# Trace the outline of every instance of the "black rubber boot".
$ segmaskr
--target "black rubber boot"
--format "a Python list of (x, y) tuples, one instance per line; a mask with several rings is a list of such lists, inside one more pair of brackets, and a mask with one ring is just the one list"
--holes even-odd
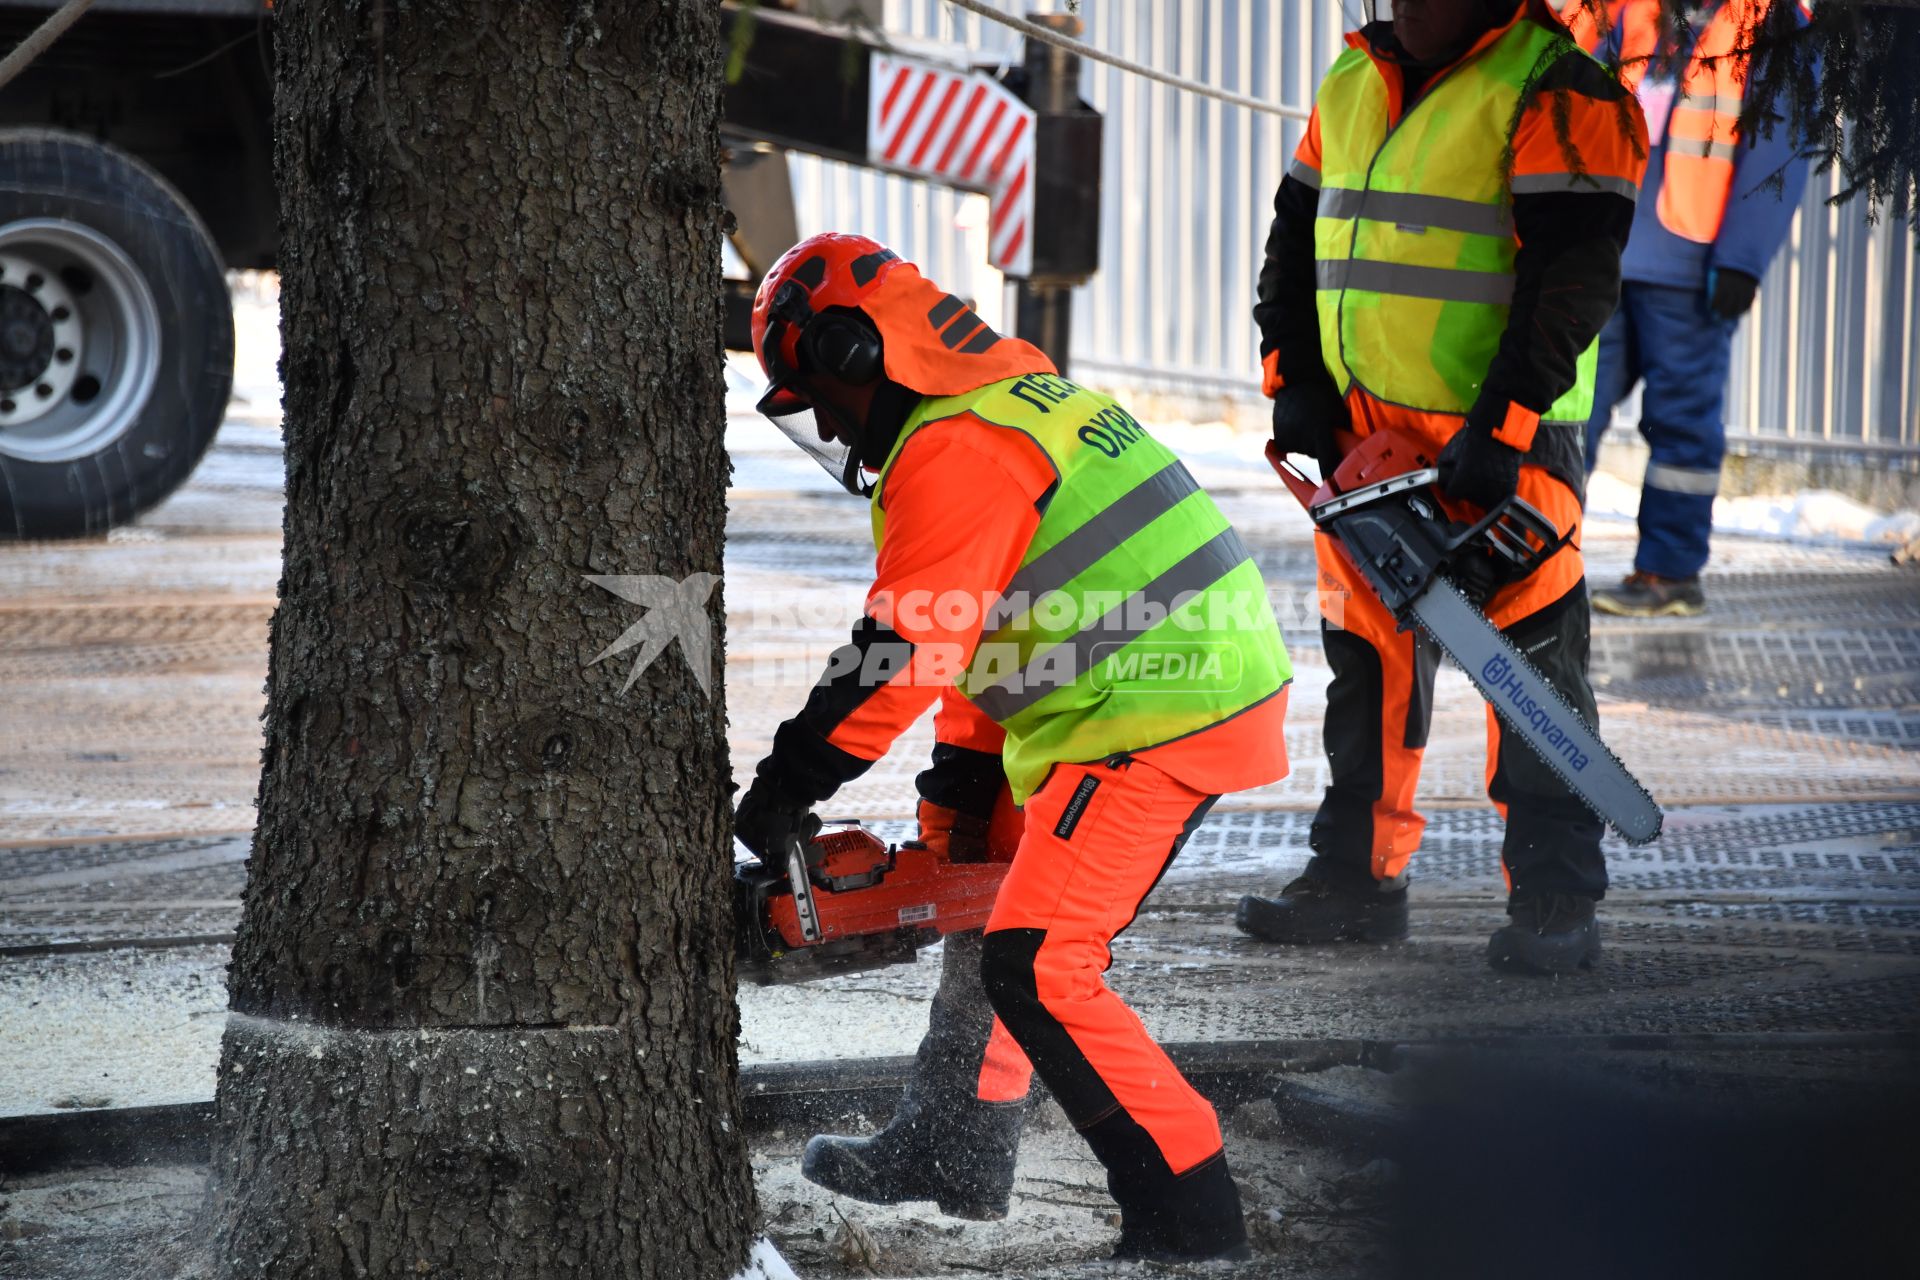
[(1130, 1116), (1120, 1112), (1082, 1132), (1107, 1169), (1109, 1190), (1122, 1210), (1121, 1236), (1111, 1257), (1115, 1260), (1187, 1261), (1247, 1259), (1251, 1256), (1238, 1189), (1230, 1176), (1224, 1151), (1179, 1175), (1173, 1174), (1151, 1139)]
[(870, 1203), (889, 1204), (930, 1200), (949, 1216), (979, 1220), (1003, 1219), (1007, 1212), (1027, 1100), (987, 1103), (976, 1096), (978, 1075), (993, 1016), (980, 981), (980, 933), (968, 932), (947, 937), (940, 987), (930, 1009), (929, 1028), (917, 1051), (914, 1072), (888, 1125), (870, 1138), (820, 1134), (809, 1141), (802, 1158), (802, 1176), (828, 1190)]
[(941, 1103), (923, 1098), (914, 1084), (909, 1084), (888, 1127), (867, 1139), (821, 1134), (810, 1139), (803, 1156), (802, 1173), (808, 1180), (837, 1193), (877, 1205), (931, 1200), (948, 1216), (978, 1220), (1004, 1219), (1008, 1211), (1020, 1132), (1024, 1123), (1026, 1102), (986, 1103), (973, 1099)]
[(1593, 967), (1600, 953), (1599, 927), (1595, 917), (1595, 899), (1572, 893), (1516, 894), (1509, 905), (1510, 923), (1495, 932), (1489, 941), (1488, 960), (1495, 968), (1541, 975), (1569, 974)]
[(1387, 942), (1405, 939), (1408, 932), (1408, 904), (1404, 877), (1389, 883), (1318, 873), (1310, 863), (1309, 870), (1287, 885), (1276, 899), (1247, 895), (1240, 900), (1235, 921), (1242, 932), (1266, 942), (1289, 945), (1323, 944), (1341, 941)]

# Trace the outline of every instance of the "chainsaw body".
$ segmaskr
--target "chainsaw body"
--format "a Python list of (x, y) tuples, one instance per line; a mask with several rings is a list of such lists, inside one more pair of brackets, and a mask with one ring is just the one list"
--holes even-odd
[(890, 847), (858, 823), (835, 823), (804, 845), (796, 840), (783, 866), (752, 862), (735, 866), (735, 887), (739, 967), (741, 975), (761, 985), (808, 980), (913, 961), (919, 950), (951, 932), (984, 927), (1009, 864), (1003, 862), (953, 863), (916, 841)]
[(1531, 573), (1570, 541), (1541, 512), (1514, 494), (1473, 522), (1453, 520), (1440, 501), (1436, 465), (1417, 438), (1397, 430), (1379, 430), (1363, 439), (1343, 438), (1346, 454), (1331, 478), (1317, 487), (1269, 444), (1269, 459), (1318, 527), (1333, 535), (1342, 555), (1360, 571), (1404, 629), (1410, 627), (1408, 609), (1438, 575), (1447, 572), (1467, 588), (1517, 580)]

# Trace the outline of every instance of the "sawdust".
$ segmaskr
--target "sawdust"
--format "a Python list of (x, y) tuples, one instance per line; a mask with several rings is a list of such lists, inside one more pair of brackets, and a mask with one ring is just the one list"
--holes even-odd
[[(945, 1219), (931, 1205), (875, 1206), (835, 1196), (801, 1179), (797, 1169), (807, 1133), (769, 1134), (754, 1145), (752, 1159), (766, 1234), (796, 1273), (810, 1280), (868, 1277), (1016, 1276), (1035, 1280), (1096, 1275), (1268, 1277), (1277, 1280), (1360, 1280), (1378, 1260), (1381, 1223), (1377, 1162), (1310, 1145), (1279, 1131), (1271, 1104), (1258, 1101), (1225, 1116), (1229, 1148), (1256, 1252), (1253, 1262), (1172, 1267), (1109, 1264), (1119, 1227), (1100, 1167), (1054, 1106), (1037, 1107), (1022, 1148), (1011, 1214), (1001, 1223)], [(39, 1280), (188, 1280), (196, 1273), (205, 1169), (200, 1166), (163, 1165), (120, 1169), (85, 1169), (18, 1179), (0, 1189), (0, 1277)]]
[[(836, 1196), (801, 1179), (798, 1164), (806, 1133), (773, 1134), (755, 1145), (752, 1159), (769, 1235), (801, 1275), (816, 1277), (995, 1275), (1023, 1276), (1136, 1273), (1106, 1261), (1119, 1235), (1117, 1211), (1105, 1188), (1104, 1171), (1054, 1104), (1036, 1107), (1023, 1140), (1011, 1211), (1000, 1223), (945, 1218), (927, 1203), (880, 1207)], [(1184, 1268), (1140, 1267), (1137, 1273), (1296, 1277), (1360, 1277), (1379, 1260), (1381, 1196), (1364, 1172), (1374, 1157), (1349, 1155), (1284, 1132), (1270, 1101), (1246, 1104), (1223, 1117), (1229, 1155), (1256, 1253), (1254, 1262)], [(871, 1269), (845, 1247), (851, 1232), (876, 1250)]]

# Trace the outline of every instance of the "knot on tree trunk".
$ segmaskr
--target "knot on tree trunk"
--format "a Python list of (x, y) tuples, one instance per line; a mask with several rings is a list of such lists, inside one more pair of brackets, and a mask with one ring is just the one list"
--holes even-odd
[(398, 554), (406, 577), (419, 585), (450, 593), (474, 593), (491, 589), (502, 580), (512, 563), (518, 542), (516, 523), (504, 511), (477, 511), (449, 494), (424, 498), (400, 521)]
[(605, 732), (598, 723), (557, 708), (549, 708), (520, 720), (510, 732), (510, 749), (520, 782), (531, 784), (542, 775), (563, 774), (584, 768), (590, 770), (598, 767), (606, 752)]
[(691, 164), (677, 160), (664, 160), (657, 163), (648, 174), (645, 189), (648, 201), (660, 210), (674, 216), (710, 210), (721, 203), (721, 184), (717, 166)]

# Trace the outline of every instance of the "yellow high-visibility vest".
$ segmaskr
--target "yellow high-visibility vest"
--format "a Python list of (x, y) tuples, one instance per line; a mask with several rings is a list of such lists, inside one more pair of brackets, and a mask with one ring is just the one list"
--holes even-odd
[(1006, 730), (1003, 765), (1016, 802), (1024, 803), (1054, 764), (1097, 760), (1170, 742), (1222, 722), (1274, 695), (1290, 681), (1291, 668), (1259, 569), (1231, 525), (1178, 459), (1111, 399), (1054, 375), (1032, 374), (954, 396), (924, 399), (904, 425), (876, 485), (871, 508), (875, 546), (884, 544), (886, 477), (907, 441), (919, 430), (940, 430), (940, 422), (967, 414), (1040, 446), (1058, 476), (1021, 564), (983, 628), (980, 643), (957, 683), (963, 693)]
[[(1441, 74), (1396, 124), (1391, 119), (1387, 80), (1363, 47), (1351, 47), (1334, 62), (1317, 99), (1322, 152), (1315, 234), (1318, 314), (1324, 358), (1342, 393), (1355, 382), (1379, 400), (1427, 411), (1463, 414), (1472, 407), (1507, 325), (1518, 246), (1511, 219), (1511, 197), (1534, 190), (1573, 189), (1563, 174), (1511, 179), (1503, 164), (1525, 87), (1561, 57), (1579, 50), (1565, 34), (1522, 19), (1487, 46)], [(1578, 359), (1576, 383), (1541, 415), (1542, 422), (1585, 423), (1591, 411), (1597, 344), (1590, 344)]]

